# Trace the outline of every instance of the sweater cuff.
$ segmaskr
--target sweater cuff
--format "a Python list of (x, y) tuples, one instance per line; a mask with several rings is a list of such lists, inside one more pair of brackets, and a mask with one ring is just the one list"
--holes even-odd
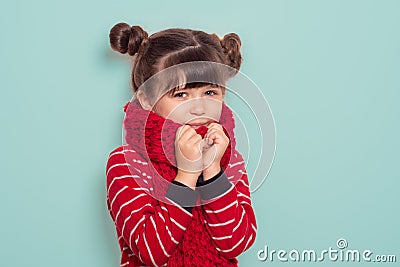
[(227, 178), (223, 168), (221, 166), (221, 169), (219, 173), (213, 177), (205, 181), (203, 180), (203, 176), (201, 175), (198, 180), (196, 186), (196, 191), (198, 191), (202, 199), (207, 200), (209, 200), (221, 195), (230, 189), (232, 185), (228, 178)]
[(223, 168), (221, 167), (219, 172), (214, 176), (205, 181), (204, 182), (204, 177), (202, 172), (198, 179), (196, 185), (196, 187), (202, 186), (210, 183), (216, 180), (223, 172)]
[(192, 210), (195, 205), (196, 201), (198, 197), (198, 193), (194, 190), (184, 184), (177, 181), (173, 180), (170, 185), (167, 191), (165, 196), (175, 202), (183, 208), (192, 214)]

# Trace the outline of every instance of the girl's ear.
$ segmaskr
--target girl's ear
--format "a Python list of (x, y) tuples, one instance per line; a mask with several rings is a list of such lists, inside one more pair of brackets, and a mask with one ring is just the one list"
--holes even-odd
[(136, 95), (136, 96), (143, 109), (147, 110), (151, 110), (152, 109), (152, 105), (151, 105), (149, 97), (147, 97), (143, 91), (139, 90), (138, 91)]

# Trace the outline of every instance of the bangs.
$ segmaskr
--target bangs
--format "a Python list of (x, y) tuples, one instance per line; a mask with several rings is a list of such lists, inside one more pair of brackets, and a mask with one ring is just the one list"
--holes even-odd
[(197, 61), (193, 62), (185, 62), (185, 63), (173, 66), (173, 71), (169, 73), (167, 81), (163, 84), (168, 87), (164, 89), (164, 93), (168, 92), (172, 94), (176, 91), (182, 89), (187, 89), (204, 87), (225, 88), (226, 83), (229, 77), (229, 73), (226, 72), (226, 68), (224, 65), (213, 62), (203, 61)]

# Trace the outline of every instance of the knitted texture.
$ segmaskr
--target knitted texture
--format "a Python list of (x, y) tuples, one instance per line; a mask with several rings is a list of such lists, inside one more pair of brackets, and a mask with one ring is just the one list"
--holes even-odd
[[(124, 107), (126, 115), (124, 120), (125, 136), (126, 142), (138, 153), (152, 165), (152, 177), (151, 184), (146, 183), (142, 183), (141, 186), (155, 188), (152, 192), (153, 196), (157, 199), (162, 200), (171, 181), (176, 177), (177, 171), (174, 144), (177, 130), (182, 124), (177, 123), (169, 119), (164, 118), (152, 111), (143, 110), (137, 99), (127, 103)], [(205, 226), (205, 221), (201, 206), (197, 205), (192, 209), (193, 219), (187, 228), (182, 241), (179, 243), (174, 252), (169, 258), (167, 266), (237, 266), (237, 258), (228, 259), (222, 256), (213, 245), (213, 241)], [(232, 111), (222, 102), (222, 108), (221, 117), (219, 122), (223, 127), (225, 133), (230, 140), (227, 148), (221, 160), (221, 167), (226, 169), (236, 145), (236, 141), (234, 135), (234, 129), (235, 125)], [(209, 128), (202, 126), (195, 131), (203, 137)], [(129, 159), (129, 153), (125, 156)]]

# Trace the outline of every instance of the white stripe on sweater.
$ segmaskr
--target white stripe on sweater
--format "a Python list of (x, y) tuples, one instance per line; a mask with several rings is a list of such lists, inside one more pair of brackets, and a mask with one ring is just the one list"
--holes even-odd
[(148, 165), (148, 163), (140, 160), (138, 159), (139, 160), (136, 159), (131, 160), (136, 163), (138, 163), (144, 165)]
[(237, 171), (240, 172), (242, 174), (246, 174), (247, 176), (247, 172), (244, 171), (240, 169), (240, 170)]
[(242, 180), (244, 179), (240, 179), (236, 182), (239, 183), (239, 182), (243, 183), (243, 185), (247, 188), (250, 186), (244, 182), (246, 181)]
[(242, 210), (242, 214), (240, 219), (237, 225), (233, 228), (232, 232), (235, 232), (241, 223), (242, 223), (245, 212), (243, 208)]
[(240, 241), (239, 239), (239, 243), (238, 241), (234, 246), (229, 249), (223, 250), (217, 247), (216, 248), (217, 250), (221, 252), (226, 252), (224, 253), (229, 252), (230, 252), (234, 250), (240, 243), (242, 243), (245, 237), (245, 234)]
[(115, 164), (109, 167), (106, 173), (106, 175), (107, 177), (111, 169), (115, 168), (113, 167), (122, 166), (131, 166), (127, 163), (117, 163), (119, 164)]
[(125, 154), (125, 152), (132, 152), (136, 153), (136, 151), (128, 149), (126, 150), (118, 151), (114, 152), (109, 155), (109, 159), (113, 156), (119, 154)]
[(120, 206), (119, 210), (116, 215), (115, 220), (116, 223), (118, 219), (118, 217), (123, 207), (131, 203), (137, 199), (143, 196), (145, 196), (148, 194), (143, 193), (141, 194), (140, 194), (137, 196), (126, 202), (124, 204)]
[(143, 232), (144, 242), (148, 252), (151, 260), (154, 265), (154, 266), (158, 266), (157, 265), (154, 260), (153, 256), (151, 252), (151, 250), (148, 244), (145, 236), (145, 232)]
[(122, 176), (114, 177), (112, 181), (109, 186), (108, 191), (107, 189), (107, 194), (109, 194), (109, 192), (113, 184), (116, 180), (128, 178), (141, 178), (140, 176), (136, 175), (124, 175)]
[(232, 238), (232, 235), (227, 235), (229, 236), (216, 237), (212, 237), (212, 239), (216, 240), (220, 240)]
[(127, 188), (129, 187), (127, 186), (125, 186), (117, 192), (114, 197), (110, 204), (110, 208), (112, 209), (113, 202), (114, 202), (116, 198), (121, 192)]
[[(138, 255), (138, 256), (141, 262), (143, 262), (143, 260), (141, 256), (140, 249)], [(135, 241), (136, 246), (137, 245), (140, 238), (140, 236), (139, 234), (136, 240)]]
[(242, 252), (247, 249), (250, 242), (252, 240), (253, 234), (251, 234)]
[(209, 223), (208, 224), (206, 220), (205, 223), (207, 223), (207, 225), (213, 227), (217, 227), (226, 225), (231, 223), (235, 221), (236, 220), (232, 219), (227, 221), (226, 222), (213, 224)]
[(153, 206), (149, 203), (144, 205), (138, 209), (132, 211), (130, 215), (125, 219), (125, 220), (121, 231), (123, 234), (125, 226), (127, 221), (132, 217), (133, 213), (135, 213), (144, 208), (144, 207), (151, 206), (149, 207)]
[(227, 165), (231, 168), (237, 165), (244, 163), (244, 161), (240, 161), (235, 163), (229, 164)]
[[(132, 241), (132, 236), (134, 232), (139, 225), (144, 219), (145, 221), (145, 215), (143, 215), (141, 219), (137, 222), (135, 226), (131, 231), (129, 237), (129, 245), (132, 249), (132, 244), (131, 239)], [(137, 240), (135, 241), (136, 243), (137, 245)], [(138, 237), (140, 236), (139, 234)]]
[(215, 213), (213, 214), (219, 213), (228, 209), (234, 205), (237, 205), (238, 203), (236, 199), (235, 201), (234, 201), (230, 204), (218, 210), (213, 210), (205, 209), (206, 213)]
[(154, 228), (154, 230), (156, 234), (156, 236), (158, 240), (159, 244), (161, 248), (164, 253), (165, 256), (170, 257), (170, 256), (166, 251), (164, 247), (164, 245), (163, 245), (158, 232), (157, 229), (157, 228), (154, 221), (152, 217), (150, 217), (150, 219)]
[(249, 200), (251, 201), (250, 197), (249, 197), (246, 195), (240, 192), (238, 192), (238, 196), (243, 197), (244, 197)]
[[(169, 229), (167, 224), (165, 224), (166, 229), (171, 239), (175, 244), (179, 244), (179, 242), (173, 238), (171, 231)], [(164, 218), (160, 212), (157, 212), (157, 213), (159, 216), (164, 222), (164, 223), (166, 222)]]
[(172, 217), (170, 218), (173, 223), (175, 223), (175, 225), (176, 225), (181, 229), (184, 231), (186, 230), (186, 227), (185, 227), (180, 224), (174, 219)]

